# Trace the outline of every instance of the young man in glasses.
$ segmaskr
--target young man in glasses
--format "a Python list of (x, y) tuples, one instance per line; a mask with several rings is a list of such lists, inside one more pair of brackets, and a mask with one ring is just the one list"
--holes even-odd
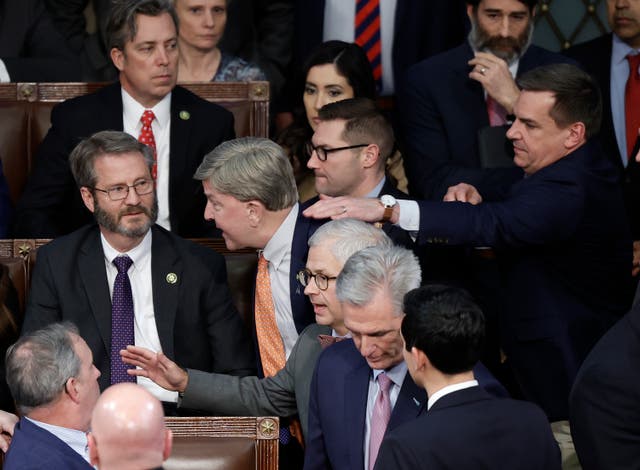
[[(152, 150), (124, 132), (102, 131), (81, 142), (70, 155), (70, 165), (84, 204), (94, 215), (97, 224), (87, 226), (55, 240), (39, 249), (26, 310), (23, 332), (32, 331), (57, 321), (70, 321), (78, 325), (79, 333), (92, 350), (95, 365), (101, 372), (99, 383), (102, 390), (114, 383), (135, 379), (126, 373), (127, 366), (120, 360), (119, 351), (131, 343), (159, 351), (187, 366), (203, 370), (245, 375), (253, 373), (255, 361), (250, 339), (234, 306), (226, 282), (226, 270), (223, 258), (213, 251), (182, 239), (157, 225), (157, 198), (151, 175), (153, 160)], [(165, 390), (142, 377), (138, 382), (162, 401), (167, 402), (167, 410), (175, 409), (179, 394)]]

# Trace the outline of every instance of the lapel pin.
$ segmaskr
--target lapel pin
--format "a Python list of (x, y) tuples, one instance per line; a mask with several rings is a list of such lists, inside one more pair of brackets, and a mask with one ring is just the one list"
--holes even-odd
[(419, 406), (417, 407), (421, 406), (420, 400), (419, 402), (414, 396), (413, 399), (413, 400), (416, 406)]
[(184, 111), (180, 111), (179, 114), (180, 119), (185, 120), (185, 121), (190, 119), (190, 114), (188, 111), (182, 110)]
[(166, 282), (169, 284), (174, 284), (177, 282), (178, 278), (176, 274), (174, 273), (168, 273), (166, 276)]

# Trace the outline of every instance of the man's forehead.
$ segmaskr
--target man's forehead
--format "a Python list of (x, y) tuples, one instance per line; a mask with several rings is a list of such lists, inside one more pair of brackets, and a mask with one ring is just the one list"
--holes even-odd
[(500, 11), (508, 13), (513, 13), (524, 12), (529, 13), (530, 9), (527, 4), (519, 0), (481, 0), (477, 7), (486, 10), (493, 10)]
[[(177, 32), (171, 15), (166, 11), (155, 16), (141, 14), (137, 14), (135, 19), (136, 27), (135, 35), (127, 42), (135, 43), (165, 41), (171, 39), (177, 36)], [(162, 37), (158, 37), (155, 33), (159, 31), (151, 27), (156, 23), (171, 23), (171, 28), (164, 24), (161, 30), (162, 32)]]
[(330, 120), (324, 120), (319, 122), (317, 126), (314, 138), (325, 141), (336, 140), (342, 140), (342, 134), (345, 128), (346, 120), (340, 119), (334, 119)]

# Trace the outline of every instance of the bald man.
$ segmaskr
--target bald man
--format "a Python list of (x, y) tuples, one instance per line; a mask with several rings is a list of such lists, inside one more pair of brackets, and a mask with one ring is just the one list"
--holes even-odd
[(163, 410), (160, 401), (139, 385), (131, 383), (120, 383), (110, 387), (99, 397), (93, 412), (91, 422), (91, 432), (88, 436), (89, 453), (92, 464), (102, 470), (116, 469), (121, 470), (133, 470), (162, 468), (162, 463), (170, 456), (172, 444), (172, 432), (165, 427)]

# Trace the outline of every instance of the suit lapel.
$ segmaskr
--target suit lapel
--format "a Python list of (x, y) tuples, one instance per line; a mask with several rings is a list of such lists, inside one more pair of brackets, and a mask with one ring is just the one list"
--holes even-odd
[(123, 131), (123, 114), (122, 93), (120, 83), (115, 83), (104, 88), (100, 91), (101, 95), (102, 104), (99, 115), (103, 118), (104, 124), (104, 129), (111, 129), (119, 131)]
[(83, 285), (91, 308), (91, 312), (97, 325), (105, 350), (109, 353), (111, 345), (111, 301), (106, 273), (104, 266), (104, 254), (101, 243), (99, 230), (96, 225), (79, 248), (78, 264), (78, 268)]
[(178, 307), (180, 288), (181, 284), (184, 280), (182, 263), (166, 233), (154, 225), (152, 229), (152, 257), (151, 262), (154, 314), (157, 329), (163, 353), (169, 357), (174, 357), (174, 339), (173, 330)]
[(299, 213), (297, 218), (292, 241), (290, 268), (290, 296), (293, 319), (298, 333), (301, 333), (308, 324), (312, 323), (314, 319), (310, 315), (310, 308), (308, 300), (304, 294), (304, 290), (298, 281), (296, 276), (299, 270), (303, 269), (306, 264), (308, 249), (308, 239), (311, 235), (313, 230), (312, 221), (302, 215), (302, 210), (298, 204)]
[(358, 356), (353, 358), (358, 361), (352, 373), (348, 374), (345, 381), (345, 388), (344, 392), (345, 400), (345, 410), (344, 408), (345, 423), (359, 423), (355, 428), (344, 430), (348, 436), (348, 443), (350, 462), (350, 468), (357, 469), (362, 469), (364, 466), (364, 444), (366, 411), (369, 381), (371, 370), (364, 359), (358, 354), (354, 344), (353, 349)]
[(407, 372), (395, 405), (393, 409), (385, 435), (391, 430), (400, 425), (417, 417), (425, 406), (427, 401), (426, 392), (415, 384), (411, 378), (410, 374)]
[(453, 69), (453, 74), (450, 78), (457, 81), (463, 80), (462, 86), (457, 87), (461, 92), (458, 96), (458, 102), (463, 104), (462, 109), (468, 110), (468, 116), (460, 116), (461, 119), (466, 119), (469, 123), (469, 128), (473, 128), (480, 127), (489, 126), (489, 121), (484, 93), (482, 85), (478, 82), (468, 77), (470, 70), (468, 63), (474, 56), (471, 48), (467, 43), (464, 46), (462, 60), (455, 62)]
[(177, 216), (180, 208), (176, 206), (178, 200), (181, 199), (175, 196), (181, 192), (184, 185), (182, 181), (191, 181), (192, 174), (185, 175), (187, 160), (184, 156), (188, 154), (188, 151), (192, 127), (191, 119), (195, 119), (191, 114), (191, 110), (184, 104), (183, 91), (180, 87), (175, 87), (172, 92), (171, 101), (170, 149), (169, 168), (169, 200), (170, 208), (169, 212), (172, 226), (177, 227)]

